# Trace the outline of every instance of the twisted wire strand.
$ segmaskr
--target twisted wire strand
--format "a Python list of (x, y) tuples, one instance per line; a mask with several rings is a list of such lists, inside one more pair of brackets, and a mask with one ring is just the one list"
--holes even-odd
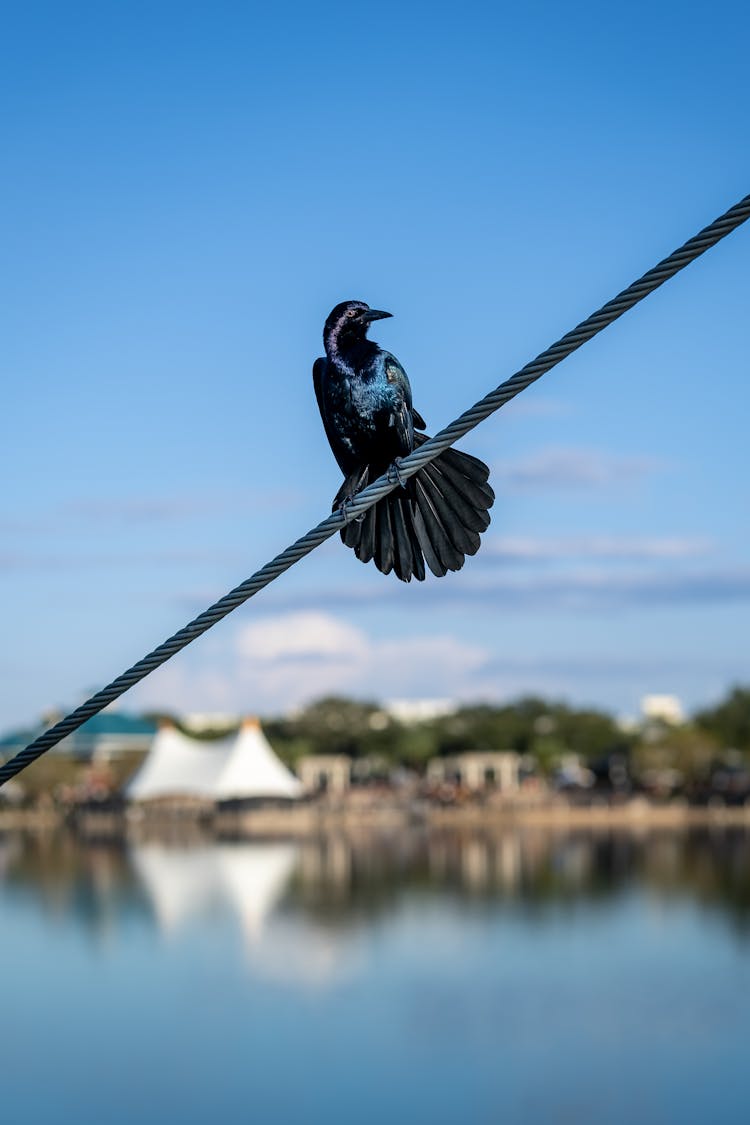
[[(266, 586), (342, 528), (346, 522), (363, 514), (400, 484), (397, 479), (384, 474), (360, 492), (347, 507), (346, 513), (335, 511), (278, 555), (64, 718), (46, 730), (0, 768), (0, 787), (47, 751)], [(400, 478), (407, 479), (634, 306), (748, 219), (750, 215), (750, 198), (749, 194), (530, 362), (400, 462)]]

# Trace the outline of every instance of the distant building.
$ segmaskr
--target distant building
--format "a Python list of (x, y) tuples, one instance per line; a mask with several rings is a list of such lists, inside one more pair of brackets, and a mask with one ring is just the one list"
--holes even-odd
[(677, 696), (668, 694), (650, 694), (643, 697), (641, 701), (641, 709), (644, 719), (648, 721), (659, 721), (675, 725), (683, 723), (685, 719), (685, 714), (681, 702)]
[(330, 755), (311, 755), (300, 758), (297, 763), (297, 769), (303, 792), (311, 794), (325, 792), (334, 795), (339, 795), (350, 789), (352, 761), (347, 755), (339, 754)]
[(231, 731), (239, 727), (242, 722), (242, 715), (230, 712), (193, 712), (180, 716), (180, 725), (184, 730), (201, 734), (208, 732)]
[(422, 722), (427, 722), (454, 714), (458, 707), (453, 701), (445, 699), (399, 699), (388, 702), (385, 706), (385, 710), (388, 715), (405, 725), (415, 725)]
[(12, 757), (27, 746), (37, 735), (43, 732), (44, 727), (41, 725), (34, 727), (16, 729), (0, 737), (0, 761), (5, 761)]
[(554, 782), (557, 787), (565, 789), (576, 788), (590, 788), (596, 783), (596, 775), (585, 766), (582, 757), (574, 752), (562, 755), (554, 775)]
[[(105, 762), (132, 752), (146, 752), (150, 746), (157, 728), (156, 723), (144, 717), (110, 710), (104, 710), (84, 723), (79, 729), (61, 741), (52, 751), (73, 756), (83, 761)], [(48, 722), (41, 722), (35, 727), (13, 731), (0, 739), (0, 759), (10, 758), (21, 750), (57, 720), (57, 716), (52, 716)]]
[(436, 783), (454, 781), (467, 789), (474, 791), (490, 786), (494, 787), (505, 793), (516, 792), (519, 788), (519, 779), (521, 760), (520, 754), (512, 751), (481, 752), (477, 751), (450, 756), (434, 758), (429, 761), (427, 769), (427, 780)]

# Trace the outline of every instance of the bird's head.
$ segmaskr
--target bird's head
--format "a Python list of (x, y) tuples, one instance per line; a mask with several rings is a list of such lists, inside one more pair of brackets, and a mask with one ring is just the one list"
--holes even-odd
[(323, 335), (326, 351), (330, 352), (338, 347), (350, 345), (365, 338), (370, 324), (374, 321), (390, 317), (391, 313), (372, 309), (364, 302), (353, 300), (340, 303), (333, 308), (326, 321)]

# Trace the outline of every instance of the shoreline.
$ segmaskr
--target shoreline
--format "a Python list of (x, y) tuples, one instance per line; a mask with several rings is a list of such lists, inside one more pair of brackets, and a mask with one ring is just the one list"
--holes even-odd
[(677, 802), (659, 805), (638, 798), (616, 805), (578, 806), (566, 803), (441, 806), (429, 805), (411, 806), (384, 802), (365, 807), (342, 804), (305, 804), (281, 808), (271, 806), (241, 809), (191, 809), (130, 807), (116, 810), (77, 809), (72, 813), (54, 809), (0, 809), (0, 832), (50, 832), (71, 827), (83, 837), (173, 836), (182, 829), (200, 828), (216, 838), (310, 838), (333, 831), (400, 831), (412, 829), (504, 831), (525, 828), (549, 830), (627, 830), (725, 828), (750, 828), (750, 806), (713, 807), (691, 806)]

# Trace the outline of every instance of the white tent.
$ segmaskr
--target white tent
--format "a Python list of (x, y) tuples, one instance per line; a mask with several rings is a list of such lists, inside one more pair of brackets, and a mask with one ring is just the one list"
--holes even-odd
[(203, 741), (189, 738), (170, 724), (160, 726), (145, 760), (126, 788), (126, 796), (131, 800), (138, 801), (169, 797), (196, 797), (211, 800), (214, 783), (229, 754), (234, 740), (229, 738), (216, 741)]
[(210, 801), (242, 800), (252, 798), (297, 798), (301, 792), (300, 782), (277, 757), (263, 734), (258, 721), (252, 719), (245, 721), (236, 736), (215, 741), (202, 741), (188, 737), (170, 725), (160, 727), (145, 760), (126, 788), (126, 797), (134, 802), (170, 797), (195, 797)]
[(264, 735), (257, 719), (246, 719), (243, 724), (213, 786), (213, 797), (219, 801), (260, 797), (297, 798), (301, 793), (301, 784), (291, 771), (279, 760)]

